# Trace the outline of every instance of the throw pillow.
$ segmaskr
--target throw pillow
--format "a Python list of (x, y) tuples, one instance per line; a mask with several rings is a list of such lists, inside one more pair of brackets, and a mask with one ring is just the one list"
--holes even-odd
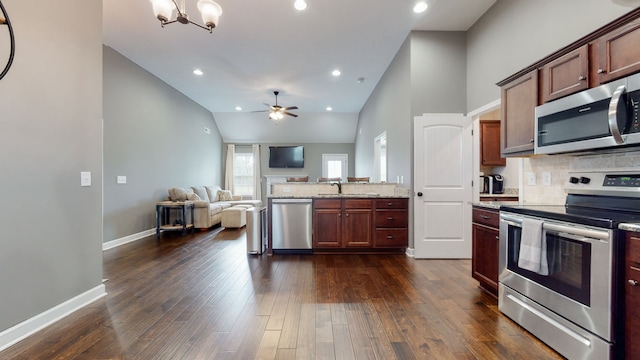
[(198, 186), (190, 188), (194, 191), (194, 193), (198, 195), (201, 200), (206, 200), (204, 201), (210, 202), (210, 200), (208, 196), (207, 191), (204, 186)]
[(218, 200), (219, 201), (229, 201), (233, 200), (230, 190), (218, 190), (217, 194)]
[(187, 200), (192, 201), (197, 201), (202, 199), (195, 193), (192, 194), (188, 194), (187, 196)]

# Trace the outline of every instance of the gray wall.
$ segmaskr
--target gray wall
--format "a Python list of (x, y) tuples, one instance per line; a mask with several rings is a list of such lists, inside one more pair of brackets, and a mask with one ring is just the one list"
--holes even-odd
[[(104, 242), (110, 241), (151, 229), (155, 227), (155, 203), (167, 197), (167, 188), (218, 184), (222, 183), (222, 140), (213, 117), (210, 112), (109, 47), (104, 46)], [(127, 177), (127, 184), (117, 184), (115, 179), (118, 175)], [(210, 135), (204, 132), (205, 127), (210, 129)]]
[[(100, 1), (58, 1), (38, 0), (26, 1), (10, 0), (3, 1), (14, 27), (16, 39), (16, 56), (12, 68), (0, 82), (0, 145), (0, 190), (4, 204), (0, 221), (0, 332), (100, 285), (102, 281), (102, 88), (102, 6)], [(80, 187), (80, 171), (91, 171), (92, 187)], [(3, 27), (0, 46), (5, 47), (8, 41)]]
[(610, 1), (596, 0), (507, 0), (499, 0), (467, 33), (467, 110), (471, 111), (500, 98), (500, 90), (496, 83), (595, 30), (625, 13), (629, 12), (631, 8), (619, 6)]
[[(413, 117), (428, 113), (465, 113), (466, 95), (465, 97), (466, 77), (465, 32), (432, 32), (414, 31), (407, 38), (360, 113), (356, 143), (356, 172), (373, 174), (374, 154), (374, 138), (384, 131), (387, 131), (388, 180), (393, 183), (398, 176), (404, 176), (404, 186), (412, 189), (413, 175)], [(411, 232), (409, 246), (413, 248), (413, 237)]]

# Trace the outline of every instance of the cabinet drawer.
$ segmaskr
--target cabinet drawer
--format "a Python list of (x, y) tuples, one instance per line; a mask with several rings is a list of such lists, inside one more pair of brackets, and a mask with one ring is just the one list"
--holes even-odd
[(348, 199), (344, 200), (344, 208), (347, 209), (371, 209), (372, 205), (372, 200), (366, 199)]
[(629, 236), (627, 240), (626, 258), (630, 262), (636, 263), (636, 265), (640, 264), (640, 237)]
[(315, 199), (313, 203), (314, 208), (321, 209), (341, 209), (341, 200), (339, 199)]
[(375, 213), (375, 228), (395, 228), (402, 227), (406, 228), (408, 225), (408, 214), (406, 211), (398, 210), (377, 210)]
[(472, 221), (475, 223), (481, 224), (495, 228), (499, 228), (499, 212), (497, 211), (483, 209), (473, 208), (472, 217)]
[(382, 229), (376, 230), (375, 234), (374, 247), (408, 247), (408, 232), (406, 228), (404, 229)]
[(408, 207), (408, 199), (380, 199), (375, 201), (375, 205), (376, 209), (407, 209)]

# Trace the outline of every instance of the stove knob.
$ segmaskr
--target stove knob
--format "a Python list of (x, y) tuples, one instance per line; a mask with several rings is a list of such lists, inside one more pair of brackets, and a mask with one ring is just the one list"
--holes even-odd
[(580, 177), (580, 183), (585, 184), (589, 184), (590, 182), (590, 178), (586, 177)]
[(573, 176), (569, 178), (569, 182), (573, 184), (576, 184), (580, 181), (577, 177), (573, 177)]

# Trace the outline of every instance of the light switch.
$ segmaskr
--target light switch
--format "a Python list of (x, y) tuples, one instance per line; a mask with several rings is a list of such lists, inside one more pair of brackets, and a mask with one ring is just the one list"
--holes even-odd
[(551, 173), (549, 172), (543, 172), (542, 175), (542, 182), (544, 186), (550, 186), (552, 181), (551, 180)]
[(81, 185), (82, 187), (86, 187), (91, 186), (91, 172), (83, 172), (85, 171), (81, 172)]
[(126, 184), (127, 180), (126, 176), (117, 176), (117, 184)]

